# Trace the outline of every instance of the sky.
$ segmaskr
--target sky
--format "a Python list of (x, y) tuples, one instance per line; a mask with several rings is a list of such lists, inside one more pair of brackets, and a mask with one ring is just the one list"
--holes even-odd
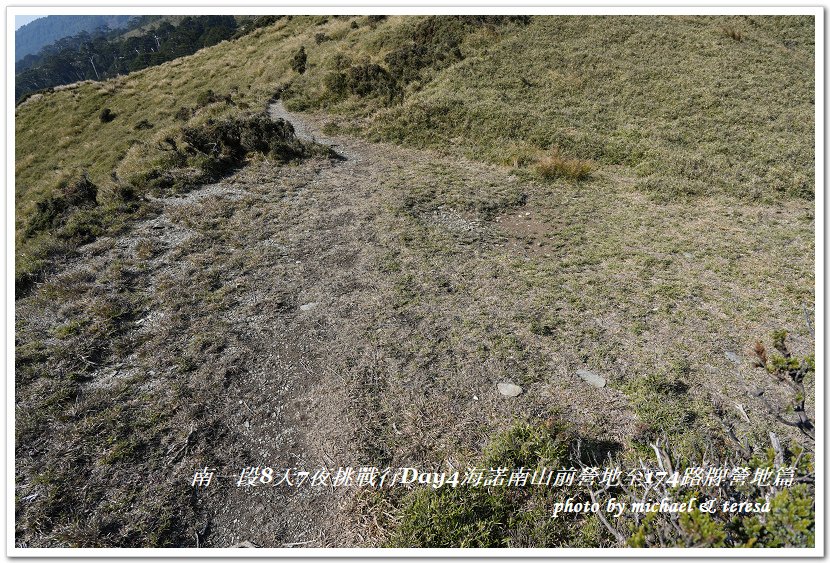
[(34, 15), (30, 16), (22, 15), (15, 15), (15, 30), (19, 29), (22, 26), (34, 20), (46, 16), (40, 15)]

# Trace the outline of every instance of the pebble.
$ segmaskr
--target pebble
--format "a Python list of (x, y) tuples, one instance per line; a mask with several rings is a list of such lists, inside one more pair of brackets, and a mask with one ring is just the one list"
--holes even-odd
[(589, 370), (584, 369), (580, 369), (575, 373), (582, 379), (587, 383), (591, 385), (596, 387), (601, 388), (605, 387), (606, 383), (606, 379), (599, 375)]
[(743, 362), (742, 361), (739, 355), (734, 352), (730, 351), (726, 351), (725, 353), (725, 357), (729, 360), (738, 365), (739, 365)]
[(498, 383), (498, 389), (499, 393), (506, 396), (513, 397), (520, 395), (523, 391), (522, 388), (516, 385), (508, 383)]
[(303, 311), (309, 311), (317, 307), (319, 303), (315, 302), (311, 302), (300, 305), (300, 309)]

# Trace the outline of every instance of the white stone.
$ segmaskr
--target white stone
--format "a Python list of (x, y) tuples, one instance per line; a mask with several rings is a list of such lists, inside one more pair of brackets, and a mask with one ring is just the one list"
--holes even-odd
[(519, 395), (523, 392), (522, 388), (516, 385), (508, 383), (498, 383), (498, 389), (499, 393), (506, 396), (514, 397)]
[(605, 387), (606, 383), (605, 379), (599, 375), (591, 371), (584, 369), (577, 370), (577, 375), (587, 383), (593, 386), (600, 388)]

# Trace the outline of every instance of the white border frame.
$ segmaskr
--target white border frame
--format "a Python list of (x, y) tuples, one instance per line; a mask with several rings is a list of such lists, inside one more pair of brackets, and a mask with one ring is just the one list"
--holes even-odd
[[(490, 0), (480, 2), (458, 0), (452, 5), (435, 5), (369, 0), (350, 6), (335, 5), (317, 1), (301, 4), (267, 5), (260, 1), (247, 6), (207, 5), (189, 0), (182, 1), (176, 6), (147, 4), (114, 6), (110, 1), (90, 0), (84, 6), (6, 5), (6, 165), (5, 283), (6, 449), (6, 557), (76, 557), (91, 558), (149, 557), (224, 558), (275, 557), (297, 559), (328, 557), (388, 558), (394, 557), (421, 558), (473, 557), (504, 558), (576, 557), (653, 558), (679, 557), (734, 558), (824, 557), (825, 493), (824, 342), (824, 184), (824, 94), (824, 29), (825, 9), (819, 6), (800, 7), (764, 6), (737, 1), (727, 8), (698, 5), (667, 7), (652, 0), (641, 1), (639, 6), (607, 6), (592, 4), (578, 7), (526, 0), (520, 5), (509, 6)], [(14, 24), (16, 15), (103, 14), (290, 14), (294, 15), (365, 14), (421, 15), (426, 14), (605, 15), (809, 15), (815, 16), (815, 249), (816, 423), (816, 542), (814, 548), (773, 549), (717, 548), (675, 548), (653, 549), (618, 548), (391, 549), (371, 548), (268, 548), (244, 550), (228, 548), (203, 549), (191, 548), (15, 548), (14, 477), (14, 333), (14, 187), (15, 183), (14, 116)]]

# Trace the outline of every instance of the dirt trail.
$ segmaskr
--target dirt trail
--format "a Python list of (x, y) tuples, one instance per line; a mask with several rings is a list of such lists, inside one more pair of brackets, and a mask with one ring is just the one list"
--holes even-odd
[[(589, 436), (616, 444), (630, 436), (636, 420), (624, 395), (613, 387), (589, 388), (574, 374), (581, 361), (572, 352), (528, 331), (521, 315), (531, 315), (546, 299), (540, 289), (529, 288), (514, 272), (535, 268), (534, 253), (524, 251), (500, 227), (498, 216), (515, 212), (538, 187), (524, 184), (505, 169), (357, 139), (320, 134), (325, 117), (291, 115), (278, 103), (270, 107), (272, 117), (290, 120), (299, 138), (331, 145), (344, 159), (310, 160), (286, 167), (259, 159), (219, 182), (178, 197), (155, 200), (160, 212), (116, 239), (102, 239), (82, 249), (82, 258), (61, 276), (100, 279), (117, 270), (146, 300), (129, 338), (133, 351), (118, 364), (102, 366), (85, 385), (89, 397), (129, 387), (145, 407), (150, 397), (159, 402), (159, 417), (180, 416), (181, 423), (160, 440), (168, 468), (157, 473), (159, 491), (167, 491), (166, 478), (192, 500), (191, 545), (225, 547), (248, 541), (262, 547), (307, 547), (371, 545), (383, 540), (383, 531), (352, 489), (235, 486), (240, 471), (247, 466), (272, 467), (279, 476), (288, 468), (312, 471), (321, 468), (413, 465), (432, 468), (477, 454), (492, 434), (519, 419), (568, 418)], [(206, 465), (219, 471), (208, 489), (190, 488), (195, 469)], [(500, 396), (495, 385), (504, 381), (520, 384), (525, 391), (518, 398)]]
[[(571, 405), (574, 417), (585, 417), (586, 425), (610, 430), (609, 438), (622, 438), (634, 422), (621, 393), (542, 383), (534, 392), (512, 403), (495, 393), (495, 383), (516, 368), (486, 359), (478, 366), (467, 362), (437, 370), (421, 365), (406, 365), (390, 345), (442, 347), (443, 333), (456, 330), (452, 312), (435, 303), (420, 320), (394, 313), (401, 279), (387, 271), (382, 262), (389, 255), (403, 252), (395, 230), (411, 228), (390, 212), (414, 182), (430, 184), (446, 182), (442, 167), (463, 169), (465, 182), (515, 182), (501, 170), (470, 163), (448, 163), (432, 154), (321, 134), (323, 118), (292, 115), (278, 102), (269, 107), (271, 116), (292, 122), (299, 139), (331, 145), (346, 160), (303, 164), (295, 169), (276, 169), (274, 182), (297, 184), (289, 199), (284, 194), (277, 200), (266, 190), (258, 202), (266, 213), (274, 205), (287, 205), (291, 211), (260, 235), (266, 248), (278, 235), (284, 245), (281, 258), (295, 264), (289, 270), (264, 267), (250, 282), (243, 277), (244, 299), (258, 314), (243, 320), (252, 337), (248, 350), (258, 359), (246, 370), (249, 375), (228, 398), (228, 405), (245, 404), (236, 418), (253, 423), (241, 433), (249, 449), (261, 455), (250, 464), (305, 468), (415, 463), (436, 467), (458, 451), (480, 446), (494, 424), (501, 426), (515, 416), (539, 415), (551, 410), (550, 403)], [(323, 490), (314, 495), (301, 490), (279, 495), (274, 489), (248, 491), (231, 490), (214, 500), (209, 545), (228, 545), (247, 539), (258, 545), (346, 546), (366, 544), (378, 539), (361, 524), (349, 491)], [(462, 241), (466, 261), (501, 239), (497, 232), (475, 217), (444, 208), (417, 220)], [(262, 193), (261, 178), (266, 168), (245, 170), (218, 188), (211, 187), (189, 196), (193, 205), (207, 195), (229, 202), (238, 199), (240, 191)], [(286, 306), (273, 311), (275, 284)], [(439, 276), (451, 263), (418, 273)], [(481, 273), (456, 270), (447, 275), (473, 278)], [(473, 291), (463, 299), (470, 305), (478, 298)], [(504, 259), (511, 259), (505, 250), (498, 250)]]
[[(342, 399), (336, 391), (343, 384), (327, 363), (332, 331), (340, 330), (351, 289), (358, 284), (370, 249), (362, 245), (362, 229), (374, 211), (366, 203), (380, 171), (363, 165), (369, 157), (364, 146), (339, 146), (275, 104), (270, 113), (275, 118), (290, 119), (300, 139), (333, 145), (346, 160), (305, 162), (296, 167), (282, 168), (258, 162), (223, 182), (164, 203), (182, 213), (200, 213), (202, 204), (216, 200), (231, 206), (255, 205), (280, 219), (264, 220), (255, 242), (247, 239), (244, 244), (249, 255), (262, 254), (263, 268), (235, 277), (235, 283), (242, 288), (239, 305), (228, 312), (244, 333), (245, 375), (229, 389), (225, 409), (236, 428), (236, 437), (251, 461), (239, 463), (235, 470), (247, 465), (273, 468), (277, 476), (289, 468), (313, 472), (324, 467), (334, 472), (338, 466), (356, 463), (349, 430), (340, 424), (344, 417)], [(227, 546), (249, 541), (258, 546), (320, 547), (358, 543), (359, 538), (349, 538), (338, 516), (339, 490), (275, 487), (237, 488), (235, 474), (227, 474), (218, 492), (206, 496), (204, 508), (209, 527), (204, 546)], [(278, 190), (269, 190), (268, 179), (280, 185)], [(277, 253), (277, 264), (266, 261)]]
[[(468, 294), (454, 292), (454, 304), (437, 294), (434, 304), (424, 303), (412, 319), (395, 313), (402, 283), (408, 272), (389, 273), (382, 263), (388, 256), (409, 253), (396, 235), (414, 227), (388, 211), (403, 200), (413, 185), (439, 185), (456, 181), (448, 169), (473, 191), (478, 183), (517, 183), (504, 170), (468, 162), (448, 162), (433, 154), (320, 134), (322, 118), (291, 115), (278, 102), (270, 107), (272, 117), (290, 120), (300, 138), (331, 145), (347, 160), (303, 165), (295, 172), (308, 180), (294, 195), (292, 222), (281, 226), (289, 233), (289, 256), (298, 260), (296, 276), (287, 285), (294, 305), (315, 304), (311, 310), (249, 319), (250, 327), (262, 332), (279, 325), (275, 340), (285, 335), (286, 354), (305, 364), (308, 369), (262, 367), (282, 373), (285, 388), (276, 394), (260, 387), (240, 389), (239, 397), (272, 395), (274, 401), (296, 405), (283, 421), (287, 433), (297, 435), (297, 444), (268, 442), (267, 457), (327, 466), (404, 462), (436, 466), (460, 452), (481, 446), (494, 425), (502, 426), (515, 416), (542, 415), (558, 405), (568, 405), (571, 417), (584, 420), (584, 427), (600, 428), (608, 439), (622, 438), (634, 422), (623, 397), (617, 391), (587, 389), (579, 382), (569, 385), (527, 382), (524, 398), (506, 400), (495, 391), (495, 384), (506, 377), (523, 384), (522, 366), (509, 358), (473, 358), (469, 348), (478, 347), (474, 332), (463, 345), (447, 348), (445, 336), (460, 329), (452, 324), (461, 320), (453, 309), (479, 310), (482, 315), (512, 316), (513, 310), (498, 305), (498, 293), (511, 293), (510, 288), (491, 287), (484, 277), (491, 256), (479, 256), (495, 250), (497, 262), (515, 260), (493, 224), (449, 207), (415, 217), (459, 248), (457, 257), (444, 262), (435, 261), (428, 250), (409, 263), (410, 275), (447, 276), (450, 285), (469, 286)], [(253, 541), (261, 546), (275, 532), (281, 542), (313, 540), (311, 545), (350, 545), (367, 541), (355, 524), (335, 517), (341, 495), (332, 490), (316, 497), (295, 494), (282, 499), (269, 490), (261, 496), (270, 522), (281, 522), (281, 531), (264, 529)], [(236, 508), (216, 514), (215, 529), (235, 529), (230, 514), (243, 514), (254, 499), (242, 497)], [(446, 363), (444, 356), (464, 358), (453, 365), (419, 365), (419, 354), (405, 348), (427, 345), (425, 362)], [(247, 536), (240, 529), (225, 540), (234, 542)], [(250, 430), (250, 435), (269, 435), (267, 426)], [(247, 190), (244, 172), (235, 182)], [(267, 291), (256, 302), (267, 304)], [(423, 299), (429, 301), (429, 290), (422, 288)], [(567, 380), (562, 364), (556, 371)], [(475, 269), (465, 272), (464, 262)], [(406, 362), (407, 353), (417, 361)], [(263, 407), (253, 404), (255, 414)]]
[[(391, 527), (396, 496), (368, 495), (354, 487), (236, 486), (242, 469), (271, 467), (278, 481), (286, 472), (412, 466), (429, 470), (475, 464), (491, 438), (519, 421), (564, 423), (581, 437), (583, 450), (602, 455), (655, 435), (643, 416), (695, 417), (683, 405), (741, 405), (760, 414), (765, 404), (788, 405), (788, 389), (721, 350), (741, 350), (690, 302), (681, 331), (674, 308), (686, 306), (649, 270), (619, 258), (619, 248), (651, 258), (654, 233), (668, 232), (696, 241), (685, 207), (653, 207), (634, 191), (606, 185), (564, 186), (541, 185), (506, 168), (322, 132), (336, 116), (291, 114), (275, 103), (270, 116), (291, 121), (299, 138), (332, 145), (342, 158), (315, 158), (284, 166), (258, 157), (220, 181), (177, 196), (152, 200), (153, 214), (116, 237), (103, 237), (85, 246), (36, 292), (16, 302), (18, 327), (34, 345), (16, 357), (55, 358), (45, 373), (17, 383), (17, 448), (18, 544), (41, 548), (73, 542), (85, 545), (164, 545), (226, 547), (248, 542), (261, 547), (341, 547), (382, 545)], [(727, 312), (734, 278), (716, 276), (690, 252), (681, 263), (711, 282), (700, 302)], [(657, 395), (644, 374), (663, 373), (674, 365), (696, 365), (671, 395)], [(195, 470), (206, 467), (217, 471), (209, 487), (192, 488)], [(669, 276), (675, 255), (668, 253), (647, 262)], [(577, 375), (582, 368), (602, 375), (608, 385), (595, 388)], [(668, 224), (641, 225), (642, 209), (658, 212)], [(698, 421), (680, 431), (696, 432), (689, 440), (709, 440)], [(521, 386), (518, 397), (500, 395), (500, 382)], [(741, 434), (766, 428), (732, 419)], [(688, 350), (697, 355), (686, 364), (675, 361)], [(84, 482), (64, 483), (81, 470)], [(703, 209), (699, 221), (717, 216)]]

